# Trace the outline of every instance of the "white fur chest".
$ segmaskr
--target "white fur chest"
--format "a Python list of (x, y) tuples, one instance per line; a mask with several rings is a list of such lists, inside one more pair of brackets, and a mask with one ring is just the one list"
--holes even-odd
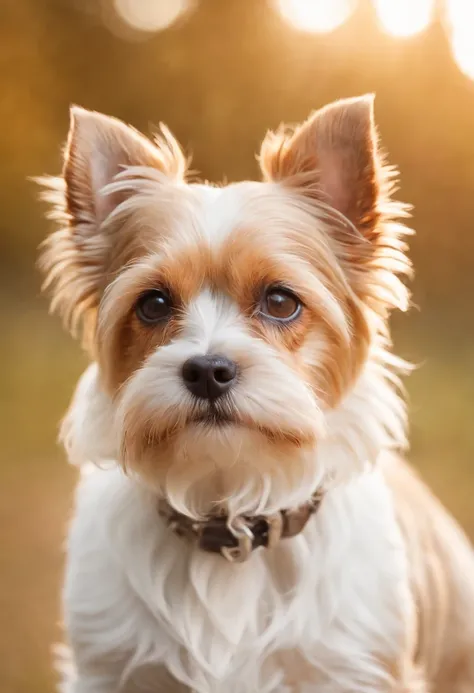
[(394, 515), (390, 494), (379, 472), (370, 472), (327, 495), (320, 511), (301, 536), (285, 541), (274, 551), (259, 551), (246, 563), (237, 565), (189, 547), (161, 524), (154, 499), (115, 469), (107, 471), (94, 469), (83, 475), (78, 491), (76, 516), (71, 529), (65, 595), (65, 621), (79, 667), (98, 683), (86, 690), (109, 691), (103, 680), (115, 690), (135, 690), (132, 683), (150, 681), (150, 693), (159, 692), (163, 666), (179, 681), (200, 693), (267, 693), (285, 691), (309, 693), (317, 682), (317, 692), (388, 690), (389, 681), (379, 662), (394, 659), (403, 648), (409, 603), (406, 558)]

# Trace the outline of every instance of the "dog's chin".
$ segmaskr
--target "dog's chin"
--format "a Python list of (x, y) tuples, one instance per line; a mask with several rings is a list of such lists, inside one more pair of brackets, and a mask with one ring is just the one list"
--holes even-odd
[(166, 466), (177, 457), (194, 458), (213, 458), (218, 466), (230, 459), (236, 462), (241, 455), (247, 457), (250, 452), (253, 459), (263, 452), (267, 455), (279, 457), (282, 453), (290, 457), (298, 451), (315, 445), (315, 434), (311, 431), (296, 430), (276, 424), (272, 425), (265, 421), (256, 420), (211, 409), (191, 414), (179, 424), (161, 428), (157, 426), (141, 428), (128, 426), (122, 439), (122, 449), (125, 457), (135, 466), (133, 461), (146, 459), (150, 465)]
[(199, 411), (187, 411), (177, 426), (170, 430), (155, 428), (152, 432), (137, 419), (135, 427), (124, 427), (122, 463), (127, 470), (136, 475), (151, 489), (166, 495), (173, 507), (193, 517), (204, 515), (225, 499), (226, 507), (238, 513), (255, 513), (298, 504), (307, 500), (308, 490), (313, 488), (318, 474), (314, 441), (309, 432), (294, 430), (289, 426), (285, 429), (283, 416), (274, 423), (257, 418), (246, 420), (241, 412), (220, 410), (210, 407)]
[(190, 498), (194, 498), (193, 512), (207, 508), (224, 497), (235, 503), (242, 501), (245, 508), (272, 507), (285, 502), (286, 494), (291, 498), (294, 490), (313, 486), (317, 427), (306, 424), (292, 411), (270, 416), (265, 410), (261, 416), (252, 416), (244, 408), (218, 403), (175, 409), (170, 417), (160, 416), (157, 410), (153, 418), (145, 417), (143, 410), (130, 409), (121, 421), (122, 441), (120, 460), (126, 471), (137, 475), (149, 486), (165, 493), (175, 507), (186, 508), (191, 512)]

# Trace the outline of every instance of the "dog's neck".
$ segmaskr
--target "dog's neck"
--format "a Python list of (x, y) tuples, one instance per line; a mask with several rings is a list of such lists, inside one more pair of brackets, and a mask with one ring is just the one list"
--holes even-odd
[(264, 515), (251, 517), (242, 516), (231, 519), (225, 514), (214, 514), (200, 521), (196, 521), (174, 510), (165, 498), (159, 499), (158, 512), (170, 529), (176, 534), (206, 552), (219, 554), (230, 562), (245, 562), (256, 548), (273, 548), (283, 539), (292, 538), (304, 530), (311, 516), (317, 512), (323, 499), (324, 492), (320, 490), (312, 495), (306, 503), (296, 508), (284, 509), (270, 516)]

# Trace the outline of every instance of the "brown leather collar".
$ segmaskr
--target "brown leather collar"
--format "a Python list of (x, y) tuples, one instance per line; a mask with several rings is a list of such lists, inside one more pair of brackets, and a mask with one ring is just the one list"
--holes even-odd
[(280, 539), (293, 537), (302, 531), (310, 518), (320, 507), (323, 496), (323, 492), (316, 492), (308, 502), (297, 508), (288, 510), (282, 510), (270, 516), (242, 516), (234, 519), (232, 524), (227, 516), (212, 516), (198, 522), (174, 510), (164, 498), (159, 501), (159, 513), (166, 521), (168, 525), (177, 535), (192, 540), (197, 540), (198, 547), (206, 552), (219, 553), (231, 562), (244, 562), (257, 547), (271, 548), (276, 545)]

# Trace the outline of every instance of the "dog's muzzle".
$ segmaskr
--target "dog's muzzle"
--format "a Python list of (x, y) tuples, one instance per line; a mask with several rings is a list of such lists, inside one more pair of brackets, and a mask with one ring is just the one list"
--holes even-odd
[(304, 529), (311, 516), (317, 512), (322, 502), (323, 491), (315, 492), (308, 502), (294, 509), (284, 509), (270, 516), (241, 516), (231, 520), (225, 515), (211, 516), (201, 521), (196, 521), (174, 510), (164, 498), (159, 501), (159, 513), (166, 521), (170, 529), (180, 536), (197, 543), (199, 548), (207, 552), (220, 554), (230, 562), (244, 562), (257, 547), (272, 548), (282, 539), (294, 537)]

